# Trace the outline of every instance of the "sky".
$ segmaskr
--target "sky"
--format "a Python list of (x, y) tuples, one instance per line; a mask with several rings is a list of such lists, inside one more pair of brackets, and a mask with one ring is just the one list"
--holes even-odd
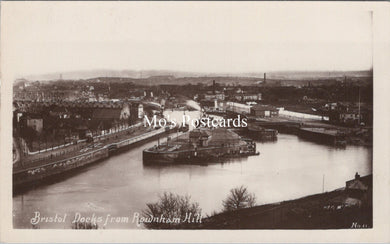
[(302, 71), (337, 70), (366, 70), (372, 68), (372, 28), (371, 11), (356, 10), (312, 8), (310, 9), (269, 7), (257, 2), (69, 2), (5, 2), (2, 11), (3, 24), (2, 29), (2, 52), (8, 65), (18, 76), (93, 69), (170, 70), (198, 72), (256, 72), (296, 70)]

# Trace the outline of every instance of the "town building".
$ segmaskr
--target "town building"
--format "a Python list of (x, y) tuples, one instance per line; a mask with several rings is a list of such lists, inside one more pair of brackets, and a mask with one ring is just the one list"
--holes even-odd
[(208, 142), (209, 136), (206, 131), (198, 129), (195, 129), (189, 133), (189, 137), (190, 143), (194, 145), (194, 147), (199, 147), (197, 146), (203, 147), (208, 146)]
[(43, 119), (35, 116), (28, 116), (26, 119), (26, 126), (35, 130), (36, 132), (41, 133), (43, 129)]
[(226, 111), (241, 114), (250, 114), (251, 108), (251, 106), (250, 105), (234, 102), (226, 102)]
[(221, 100), (225, 100), (225, 96), (224, 94), (220, 92), (216, 92), (215, 94), (206, 93), (204, 96), (205, 99), (208, 100), (215, 100), (213, 99)]
[(346, 191), (348, 197), (352, 199), (356, 199), (357, 204), (360, 208), (363, 205), (371, 205), (372, 203), (372, 189), (373, 181), (372, 174), (362, 177), (356, 172), (355, 177), (354, 179), (347, 181), (346, 180), (345, 193)]
[(360, 121), (362, 121), (362, 114), (358, 112), (360, 111), (354, 110), (347, 110), (349, 111), (345, 111), (339, 112), (339, 122), (343, 123), (344, 124), (351, 124), (349, 125), (359, 124)]
[(360, 106), (355, 104), (332, 103), (325, 105), (325, 108), (328, 113), (329, 117), (329, 121), (333, 123), (351, 126), (362, 125), (372, 125), (373, 121), (373, 113), (372, 108), (365, 105)]
[(279, 115), (279, 110), (276, 108), (272, 106), (268, 105), (264, 105), (256, 104), (251, 107), (250, 113), (252, 116), (259, 117), (274, 117)]

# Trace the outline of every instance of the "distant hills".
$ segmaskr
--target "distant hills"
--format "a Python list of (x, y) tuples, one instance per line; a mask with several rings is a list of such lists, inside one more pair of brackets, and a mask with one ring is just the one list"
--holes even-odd
[(267, 77), (271, 78), (272, 79), (282, 79), (280, 80), (286, 79), (291, 80), (320, 79), (337, 78), (346, 76), (349, 77), (373, 77), (373, 73), (371, 69), (366, 71), (289, 71), (271, 72), (267, 73)]
[[(264, 76), (264, 72), (228, 73), (216, 73), (194, 72), (188, 72), (164, 70), (144, 70), (140, 71), (132, 70), (120, 70), (98, 69), (93, 70), (89, 70), (66, 72), (60, 73), (60, 72), (38, 75), (32, 75), (23, 77), (19, 77), (31, 81), (36, 81), (61, 80), (59, 79), (70, 80), (89, 79), (99, 77), (117, 77), (139, 79), (145, 79), (150, 78), (154, 80), (177, 80), (174, 78), (209, 77), (227, 77), (231, 78), (236, 77), (257, 78), (262, 80)], [(345, 76), (350, 77), (372, 77), (372, 70), (367, 70), (365, 71), (276, 71), (266, 72), (267, 80), (313, 80), (324, 79), (341, 78)]]

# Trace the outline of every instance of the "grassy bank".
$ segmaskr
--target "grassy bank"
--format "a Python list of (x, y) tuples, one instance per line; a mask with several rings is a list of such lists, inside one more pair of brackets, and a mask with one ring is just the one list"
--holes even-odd
[(220, 213), (203, 219), (201, 224), (196, 224), (184, 226), (184, 228), (199, 229), (323, 229), (372, 228), (372, 204), (365, 202), (359, 206), (346, 204), (350, 198), (349, 193), (343, 190), (337, 190), (330, 192), (308, 196), (302, 198), (273, 204), (269, 204)]

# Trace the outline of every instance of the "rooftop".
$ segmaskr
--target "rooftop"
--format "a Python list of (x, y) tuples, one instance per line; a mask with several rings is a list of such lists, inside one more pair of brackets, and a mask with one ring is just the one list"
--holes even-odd
[(120, 119), (121, 109), (110, 109), (106, 108), (104, 109), (94, 109), (92, 117), (95, 119)]
[(274, 107), (270, 105), (254, 104), (256, 105), (253, 105), (251, 109), (254, 110), (261, 111), (268, 110), (277, 111), (276, 107)]

